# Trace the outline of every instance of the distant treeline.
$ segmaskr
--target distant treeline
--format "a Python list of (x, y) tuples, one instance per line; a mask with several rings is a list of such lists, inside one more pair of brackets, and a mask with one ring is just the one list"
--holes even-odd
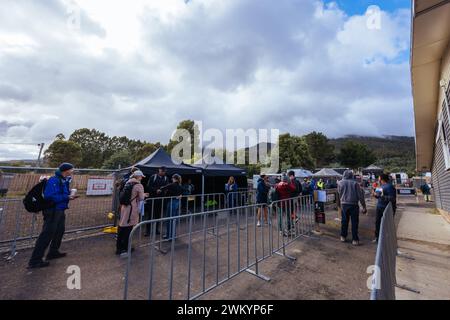
[[(329, 139), (321, 132), (313, 132), (308, 135), (298, 136), (286, 133), (281, 135), (279, 141), (280, 169), (298, 168), (313, 169), (327, 167), (347, 167), (356, 169), (373, 164), (384, 167), (388, 172), (396, 172), (403, 171), (413, 175), (415, 168), (415, 146), (413, 137), (392, 136), (380, 137), (351, 136), (335, 139)], [(95, 168), (114, 169), (127, 167), (146, 157), (156, 150), (161, 147), (170, 152), (177, 142), (170, 140), (166, 146), (158, 142), (152, 142), (130, 139), (124, 136), (120, 137), (115, 136), (111, 137), (106, 134), (95, 129), (82, 128), (75, 131), (67, 138), (62, 134), (58, 134), (53, 142), (46, 151), (44, 157), (45, 165), (55, 167), (62, 162), (70, 162), (81, 168)], [(187, 129), (190, 133), (193, 142), (196, 123), (191, 120), (184, 120), (178, 124), (177, 129)], [(261, 171), (261, 164), (243, 165), (248, 171), (250, 176)], [(4, 164), (21, 166), (21, 161), (4, 163)], [(201, 156), (192, 153), (196, 161)], [(270, 150), (274, 146), (270, 146), (266, 149)], [(193, 145), (191, 150), (195, 150)], [(246, 149), (247, 154), (250, 149)]]

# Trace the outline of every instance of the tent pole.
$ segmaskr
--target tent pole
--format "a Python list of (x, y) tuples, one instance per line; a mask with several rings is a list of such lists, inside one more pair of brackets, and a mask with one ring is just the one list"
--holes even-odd
[(202, 188), (201, 203), (202, 213), (204, 209), (204, 201), (205, 185), (205, 177), (203, 173), (202, 175)]

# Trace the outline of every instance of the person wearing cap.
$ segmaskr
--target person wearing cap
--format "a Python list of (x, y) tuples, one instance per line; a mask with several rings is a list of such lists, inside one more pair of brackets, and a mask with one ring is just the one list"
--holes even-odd
[(139, 223), (140, 207), (140, 203), (144, 200), (147, 195), (144, 191), (144, 188), (141, 182), (145, 177), (142, 171), (138, 170), (133, 172), (126, 184), (125, 189), (128, 185), (132, 185), (131, 196), (130, 201), (130, 205), (121, 205), (121, 210), (120, 219), (118, 227), (118, 233), (116, 245), (116, 254), (119, 255), (125, 254), (128, 250), (129, 236), (134, 226)]
[[(165, 217), (174, 217), (179, 215), (180, 211), (180, 200), (183, 194), (182, 179), (179, 174), (174, 174), (172, 177), (172, 183), (169, 184), (161, 188), (160, 191), (165, 193), (166, 197), (169, 197), (167, 204)], [(175, 230), (177, 219), (173, 219), (166, 222), (166, 235), (162, 238), (171, 240), (177, 235)]]
[[(65, 230), (65, 210), (68, 209), (69, 201), (76, 199), (78, 197), (70, 194), (70, 185), (75, 167), (69, 163), (62, 163), (59, 167), (54, 176), (47, 181), (44, 191), (44, 198), (52, 202), (54, 207), (43, 211), (44, 224), (41, 232), (36, 242), (28, 267), (31, 269), (47, 267), (50, 260), (66, 257), (66, 254), (59, 251)], [(43, 259), (45, 252), (50, 245), (50, 248), (45, 261)]]
[[(145, 205), (145, 220), (156, 219), (161, 219), (163, 212), (163, 200), (159, 198), (166, 196), (162, 188), (166, 186), (170, 183), (169, 179), (166, 174), (166, 168), (163, 166), (158, 169), (158, 173), (153, 175), (149, 178), (147, 183), (146, 190), (149, 194), (150, 200), (147, 201)], [(146, 230), (144, 236), (150, 236), (150, 224), (146, 225)], [(160, 234), (159, 227), (157, 224), (156, 229), (156, 234)]]

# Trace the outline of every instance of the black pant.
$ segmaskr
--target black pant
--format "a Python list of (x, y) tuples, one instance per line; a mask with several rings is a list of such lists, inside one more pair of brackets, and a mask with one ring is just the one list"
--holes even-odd
[(341, 236), (345, 238), (346, 238), (348, 234), (348, 228), (350, 220), (351, 220), (352, 228), (352, 240), (355, 241), (359, 241), (358, 231), (359, 223), (359, 206), (357, 205), (351, 205), (343, 204), (342, 207), (342, 215)]
[(34, 264), (42, 261), (43, 257), (48, 246), (50, 246), (49, 254), (57, 253), (59, 250), (65, 230), (65, 214), (64, 210), (58, 210), (52, 209), (50, 210), (46, 210), (43, 212), (44, 222), (42, 230), (37, 240), (29, 263)]
[(133, 228), (133, 226), (128, 226), (130, 227), (118, 227), (118, 233), (116, 245), (116, 251), (119, 253), (123, 252), (128, 250), (129, 241), (129, 237), (131, 232)]
[[(375, 236), (377, 240), (379, 237), (381, 223), (384, 213), (384, 212), (386, 209), (386, 207), (377, 207), (376, 210), (376, 217)], [(394, 208), (393, 212), (395, 218), (395, 216), (396, 210)]]
[[(161, 199), (149, 199), (145, 204), (145, 220), (158, 219), (162, 218), (164, 216), (163, 213), (163, 200)], [(149, 234), (151, 225), (150, 223), (145, 225), (146, 230), (145, 228), (147, 234)], [(157, 233), (158, 231), (159, 233), (159, 222), (156, 226)], [(153, 211), (153, 216), (152, 214)]]

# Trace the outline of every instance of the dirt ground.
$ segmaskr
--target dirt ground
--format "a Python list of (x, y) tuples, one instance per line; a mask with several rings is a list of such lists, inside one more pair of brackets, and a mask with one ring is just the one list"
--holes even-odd
[[(370, 209), (368, 215), (361, 215), (360, 228), (361, 247), (354, 247), (348, 243), (343, 244), (339, 242), (339, 224), (337, 211), (327, 211), (327, 225), (322, 228), (324, 235), (316, 237), (302, 237), (288, 246), (286, 253), (298, 259), (294, 262), (282, 256), (274, 255), (259, 263), (259, 272), (272, 279), (268, 282), (244, 272), (207, 293), (200, 299), (297, 299), (301, 300), (318, 299), (369, 299), (369, 293), (366, 283), (369, 276), (366, 272), (368, 266), (374, 263), (376, 246), (370, 242), (373, 237), (374, 209)], [(6, 262), (3, 258), (0, 263), (0, 299), (42, 299), (46, 300), (73, 299), (123, 299), (125, 269), (127, 261), (114, 255), (115, 238), (111, 235), (99, 235), (97, 236), (64, 242), (62, 250), (69, 253), (67, 258), (52, 262), (50, 267), (42, 270), (28, 271), (26, 267), (30, 254), (30, 249), (21, 250), (13, 261)], [(201, 258), (195, 256), (203, 251), (201, 247), (192, 246), (192, 258), (191, 287), (187, 287), (185, 263), (186, 240), (178, 242), (176, 251), (183, 252), (174, 259), (174, 283), (172, 295), (173, 299), (185, 299), (188, 289), (192, 297), (202, 288)], [(151, 246), (138, 247), (133, 256), (128, 293), (130, 299), (148, 299), (150, 269), (148, 264)], [(220, 238), (220, 267), (215, 269), (216, 257), (213, 251), (216, 245), (206, 248), (205, 286), (214, 285), (215, 281), (226, 276), (227, 272), (234, 273), (238, 269), (237, 265), (245, 265), (244, 251), (240, 263), (234, 256), (229, 259), (224, 258), (228, 239)], [(167, 299), (170, 258), (153, 251), (157, 261), (152, 279), (152, 299)], [(73, 265), (79, 266), (81, 271), (81, 290), (68, 290), (67, 285), (67, 268)], [(231, 253), (236, 251), (237, 242), (230, 241)], [(217, 238), (211, 237), (208, 243), (214, 243)], [(262, 248), (258, 248), (259, 256)]]

